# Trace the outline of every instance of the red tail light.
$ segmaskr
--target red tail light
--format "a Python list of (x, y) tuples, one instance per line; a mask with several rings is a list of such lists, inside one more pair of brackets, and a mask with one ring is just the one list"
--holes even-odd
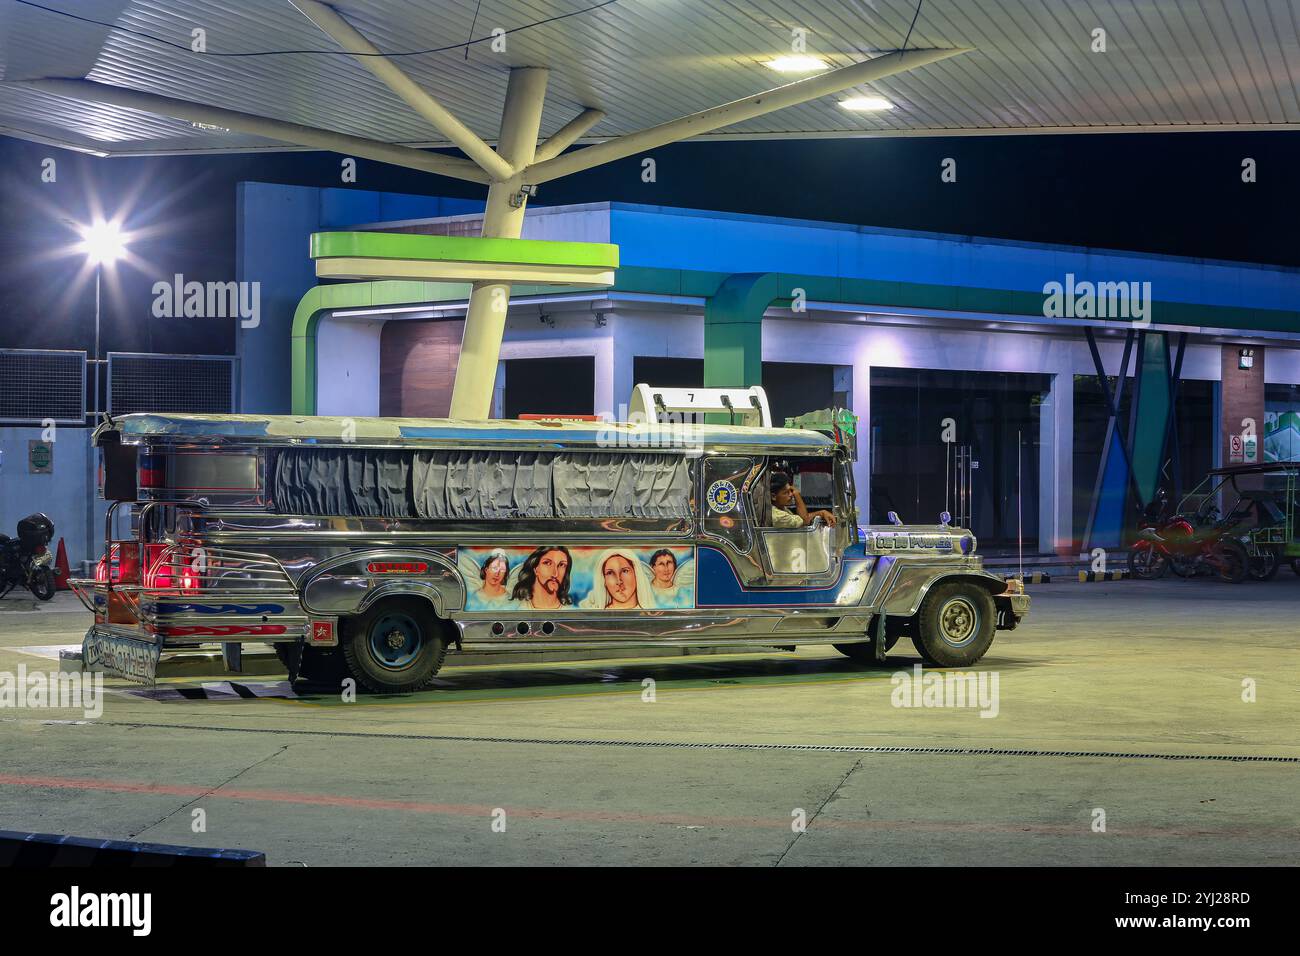
[(163, 544), (144, 544), (147, 571), (145, 577), (145, 587), (152, 589), (170, 589), (173, 585), (173, 577), (170, 566), (170, 558), (168, 547)]
[(162, 590), (178, 589), (190, 592), (201, 590), (202, 581), (200, 572), (193, 567), (194, 558), (181, 547), (158, 544), (145, 545), (149, 570), (145, 580), (148, 588)]

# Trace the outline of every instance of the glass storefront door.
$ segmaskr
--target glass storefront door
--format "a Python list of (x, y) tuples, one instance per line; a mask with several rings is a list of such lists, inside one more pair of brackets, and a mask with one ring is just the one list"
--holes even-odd
[(896, 511), (906, 523), (937, 523), (940, 512), (967, 512), (982, 549), (1015, 547), (1018, 533), (1028, 549), (1037, 549), (1039, 493), (1039, 410), (1051, 384), (1049, 375), (873, 367), (871, 371), (870, 424), (871, 523), (885, 523), (888, 511)]

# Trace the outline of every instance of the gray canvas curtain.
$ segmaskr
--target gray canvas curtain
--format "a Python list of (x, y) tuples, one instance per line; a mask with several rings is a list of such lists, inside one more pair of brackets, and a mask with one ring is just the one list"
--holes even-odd
[(397, 451), (365, 449), (289, 448), (275, 454), (269, 483), (273, 504), (280, 513), (417, 518), (599, 518), (618, 516), (653, 518), (684, 518), (689, 516), (690, 482), (686, 458), (676, 455), (636, 455), (620, 453), (583, 453), (455, 451)]

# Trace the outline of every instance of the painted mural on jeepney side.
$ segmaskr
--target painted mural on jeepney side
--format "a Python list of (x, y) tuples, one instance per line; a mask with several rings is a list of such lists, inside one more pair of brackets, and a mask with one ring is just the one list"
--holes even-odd
[(465, 611), (506, 610), (624, 610), (693, 608), (695, 599), (695, 561), (692, 547), (586, 546), (543, 545), (535, 547), (469, 547), (457, 549), (457, 561), (466, 586)]

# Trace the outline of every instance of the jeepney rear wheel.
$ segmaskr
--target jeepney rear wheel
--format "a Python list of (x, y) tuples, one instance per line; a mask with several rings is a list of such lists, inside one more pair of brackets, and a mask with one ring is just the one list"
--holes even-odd
[(919, 613), (917, 634), (913, 637), (914, 646), (925, 659), (939, 666), (959, 667), (973, 665), (982, 658), (993, 641), (996, 622), (996, 610), (993, 598), (985, 588), (966, 580), (937, 584), (925, 598)]
[(389, 598), (379, 602), (358, 617), (349, 621), (342, 642), (343, 652), (349, 671), (364, 688), (376, 693), (406, 693), (428, 687), (442, 665), (448, 646), (441, 624), (426, 601), (416, 598)]

